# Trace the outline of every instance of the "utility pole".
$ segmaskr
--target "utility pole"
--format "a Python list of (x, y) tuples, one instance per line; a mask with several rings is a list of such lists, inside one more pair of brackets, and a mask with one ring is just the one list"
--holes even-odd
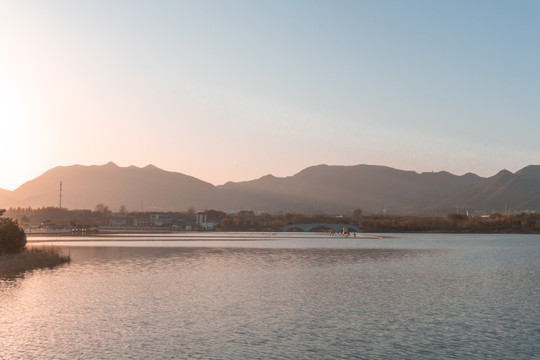
[(60, 181), (59, 194), (59, 207), (62, 208), (62, 181)]

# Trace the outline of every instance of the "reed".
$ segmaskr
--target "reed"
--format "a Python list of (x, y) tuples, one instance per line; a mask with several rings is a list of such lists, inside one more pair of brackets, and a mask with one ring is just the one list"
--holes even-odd
[(0, 276), (4, 275), (8, 276), (38, 269), (48, 268), (51, 269), (59, 265), (66, 263), (70, 263), (70, 256), (62, 253), (58, 247), (50, 246), (45, 247), (33, 247), (25, 250), (17, 254), (0, 256)]

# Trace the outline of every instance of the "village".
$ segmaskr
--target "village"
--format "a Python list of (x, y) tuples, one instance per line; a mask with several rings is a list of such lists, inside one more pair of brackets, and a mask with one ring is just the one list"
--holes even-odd
[[(6, 211), (6, 216), (17, 220), (29, 235), (53, 233), (72, 233), (77, 234), (113, 232), (166, 232), (189, 231), (279, 231), (290, 224), (325, 223), (351, 225), (356, 225), (359, 218), (340, 215), (322, 215), (296, 214), (281, 212), (271, 214), (267, 213), (258, 213), (249, 210), (227, 213), (217, 210), (208, 210), (196, 212), (192, 207), (185, 212), (130, 212), (123, 210), (114, 213), (106, 206), (100, 204), (93, 210), (72, 210), (58, 207), (28, 208), (11, 208)], [(327, 231), (332, 229), (315, 229), (319, 231)]]
[[(29, 235), (56, 233), (74, 234), (140, 232), (221, 231), (304, 231), (327, 232), (335, 231), (329, 224), (338, 225), (339, 230), (345, 227), (364, 232), (432, 232), (455, 233), (540, 233), (540, 214), (523, 212), (510, 214), (495, 213), (488, 216), (475, 216), (455, 213), (444, 216), (422, 216), (367, 214), (360, 209), (344, 214), (309, 214), (284, 212), (266, 213), (259, 213), (249, 210), (228, 213), (216, 210), (195, 211), (192, 207), (185, 212), (135, 212), (121, 211), (113, 213), (105, 206), (96, 206), (96, 210), (71, 210), (59, 207), (29, 208), (9, 208), (3, 216), (15, 219)], [(310, 224), (308, 231), (301, 226), (293, 225)]]
[(145, 228), (156, 228), (167, 229), (173, 231), (191, 231), (195, 230), (204, 231), (209, 231), (214, 229), (221, 224), (222, 219), (218, 217), (209, 218), (207, 212), (198, 212), (195, 217), (187, 215), (177, 215), (170, 213), (164, 213), (138, 214), (131, 216), (110, 216), (108, 220), (108, 227), (116, 229)]
[(221, 225), (224, 213), (212, 211), (210, 213), (204, 212), (199, 212), (194, 215), (168, 212), (138, 213), (122, 214), (100, 215), (89, 218), (87, 215), (82, 222), (80, 217), (73, 217), (66, 219), (44, 220), (40, 222), (30, 221), (28, 217), (18, 218), (24, 229), (28, 234), (60, 232), (83, 233), (110, 232), (129, 232), (152, 231), (212, 231)]

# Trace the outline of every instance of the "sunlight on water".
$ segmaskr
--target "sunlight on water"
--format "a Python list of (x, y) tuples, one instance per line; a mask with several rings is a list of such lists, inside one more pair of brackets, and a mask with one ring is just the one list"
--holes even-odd
[(212, 235), (204, 237), (165, 239), (162, 235), (118, 238), (91, 238), (89, 242), (52, 239), (72, 255), (72, 263), (53, 270), (36, 271), (15, 279), (0, 280), (0, 358), (110, 359), (131, 358), (161, 359), (166, 358), (235, 359), (256, 358), (281, 359), (344, 358), (408, 358), (421, 359), (444, 358), (499, 358), (528, 359), (540, 353), (540, 266), (537, 260), (540, 253), (540, 239), (536, 236), (426, 236), (410, 235), (381, 239), (350, 239), (308, 235), (302, 236), (247, 234)]

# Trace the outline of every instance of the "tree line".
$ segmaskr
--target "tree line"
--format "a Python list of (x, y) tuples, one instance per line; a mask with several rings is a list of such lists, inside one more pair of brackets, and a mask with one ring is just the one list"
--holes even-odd
[(525, 213), (504, 215), (496, 213), (489, 216), (481, 217), (476, 217), (457, 214), (450, 214), (447, 216), (436, 216), (431, 217), (427, 216), (366, 216), (359, 219), (358, 224), (363, 231), (374, 232), (434, 232), (457, 233), (540, 233), (540, 214), (532, 213), (531, 214)]
[(253, 231), (278, 231), (284, 226), (296, 224), (319, 223), (330, 223), (348, 225), (356, 225), (366, 232), (433, 232), (456, 233), (540, 233), (540, 214), (533, 213), (529, 214), (525, 213), (505, 215), (499, 213), (484, 217), (476, 217), (457, 214), (450, 214), (446, 216), (411, 216), (377, 215), (364, 215), (358, 210), (347, 216), (336, 215), (338, 216), (311, 214), (281, 213), (267, 214), (256, 214), (252, 212), (242, 212), (223, 217), (219, 227), (223, 230), (236, 231), (248, 230)]
[[(415, 232), (490, 233), (496, 232), (509, 233), (540, 233), (540, 214), (533, 213), (505, 214), (496, 213), (491, 215), (482, 217), (457, 214), (450, 214), (446, 216), (406, 216), (384, 215), (365, 215), (360, 208), (346, 215), (292, 213), (288, 212), (258, 213), (251, 211), (241, 211), (229, 213), (214, 209), (205, 211), (208, 220), (217, 224), (215, 230), (230, 231), (278, 231), (284, 226), (296, 224), (319, 223), (328, 223), (359, 226), (365, 232)], [(105, 204), (98, 204), (94, 210), (71, 210), (64, 208), (51, 207), (35, 208), (9, 208), (5, 215), (16, 220), (20, 223), (39, 224), (45, 221), (60, 222), (71, 222), (75, 224), (98, 225), (108, 225), (108, 218), (114, 214)], [(195, 208), (190, 208), (184, 212), (168, 212), (174, 216), (195, 217)], [(125, 207), (121, 207), (119, 212), (113, 215), (132, 216), (152, 213), (128, 212)]]

